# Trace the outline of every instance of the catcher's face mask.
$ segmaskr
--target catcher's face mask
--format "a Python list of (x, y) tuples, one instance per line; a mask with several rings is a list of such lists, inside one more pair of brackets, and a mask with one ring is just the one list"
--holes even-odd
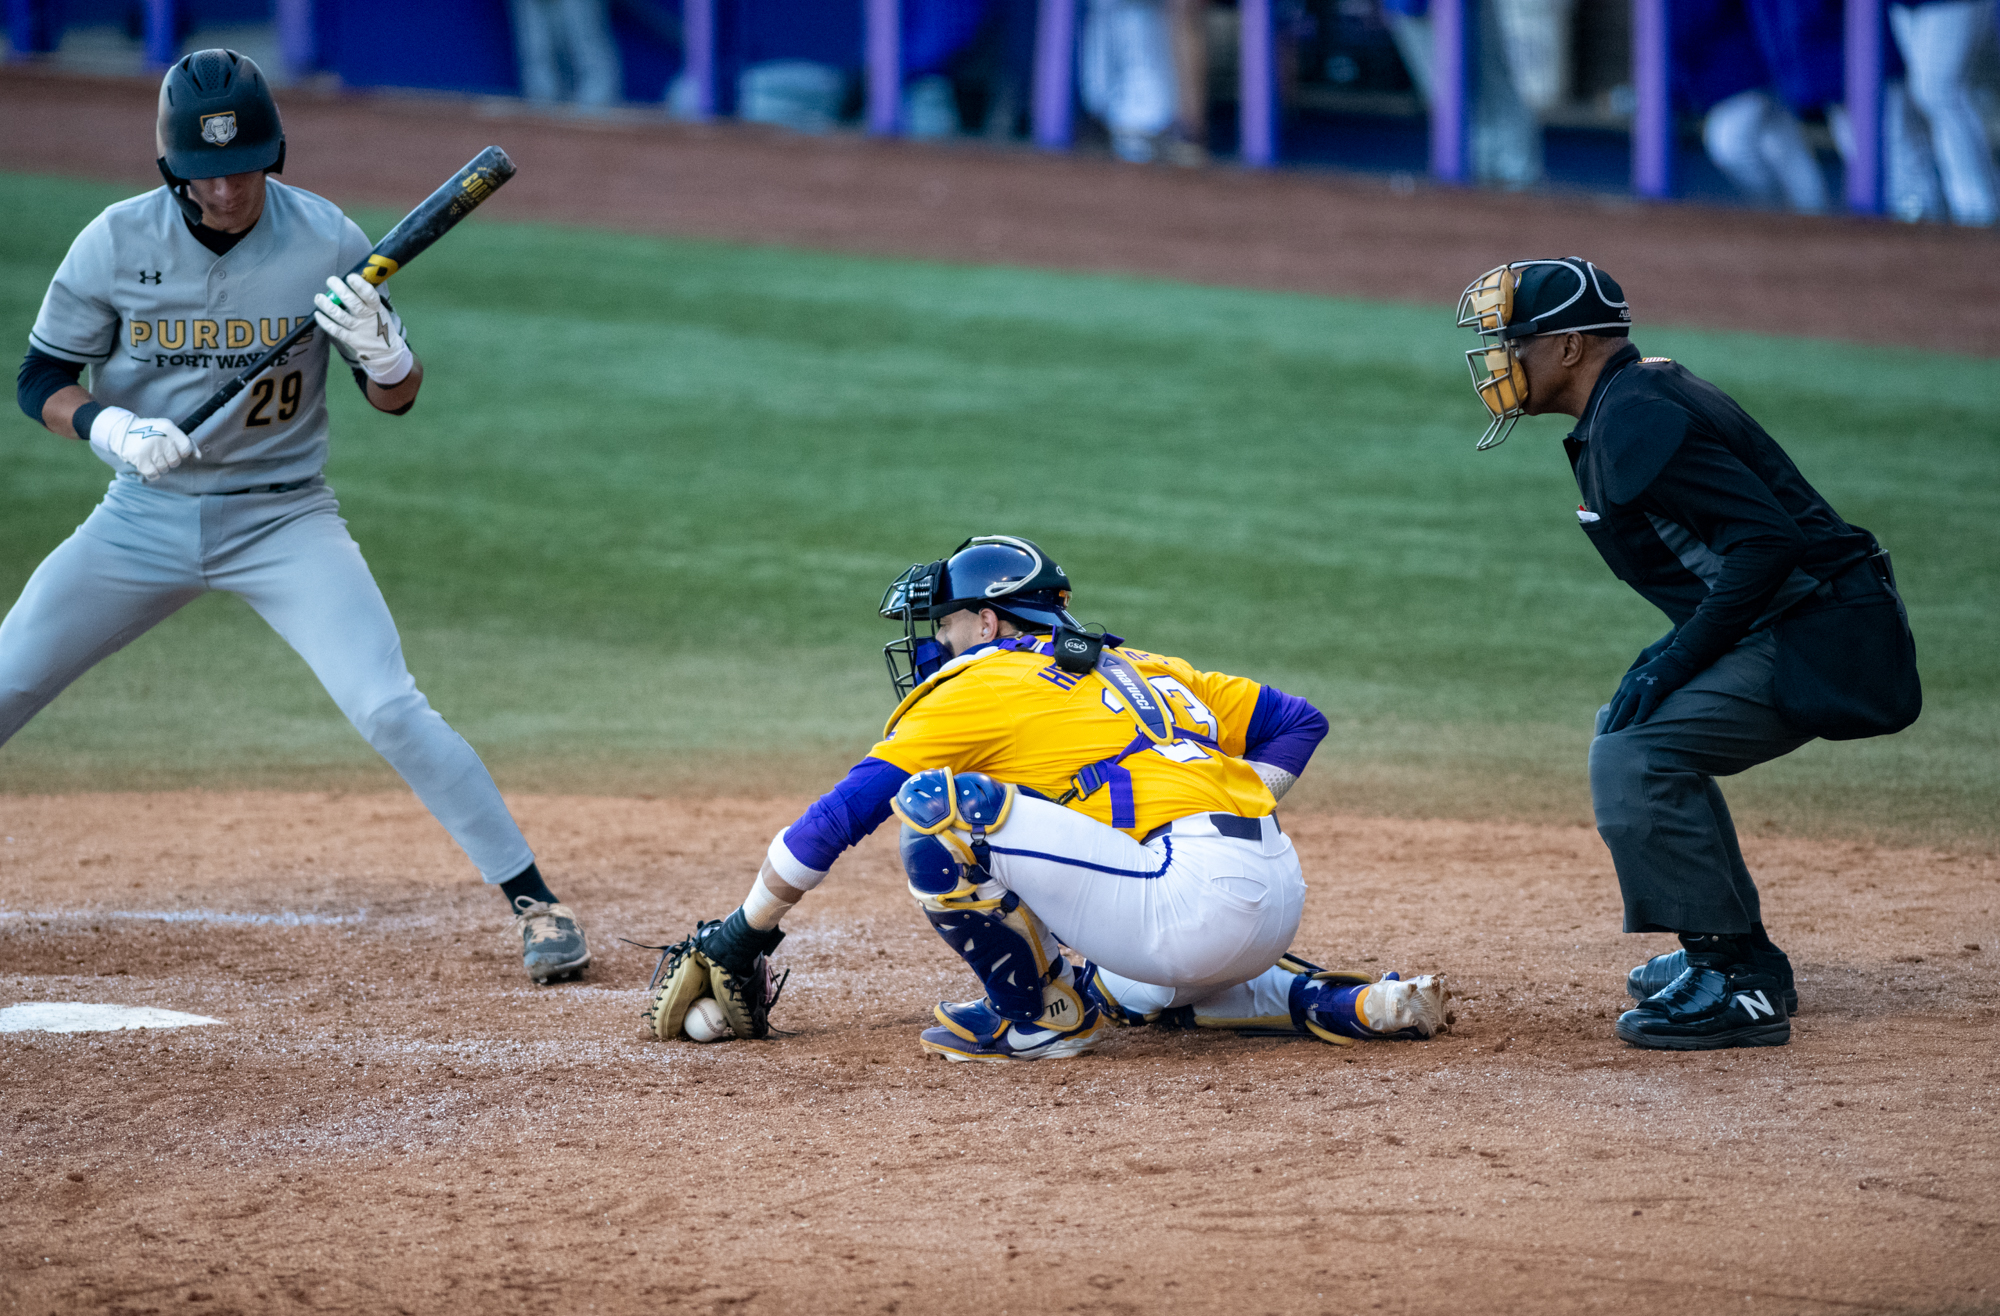
[(880, 616), (902, 623), (904, 635), (884, 645), (884, 655), (898, 701), (916, 686), (938, 670), (947, 657), (942, 643), (936, 639), (936, 624), (931, 605), (942, 591), (945, 561), (939, 560), (926, 565), (912, 565), (887, 587), (879, 608)]
[[(884, 646), (885, 658), (899, 701), (951, 657), (937, 637), (936, 620), (960, 609), (990, 607), (1026, 629), (1061, 626), (1083, 629), (1065, 609), (1070, 593), (1068, 577), (1031, 541), (1015, 536), (991, 535), (968, 538), (947, 559), (911, 566), (887, 588), (878, 611), (883, 618), (903, 623), (904, 636)], [(928, 631), (920, 634), (919, 623), (929, 622)]]
[(1492, 417), (1476, 448), (1482, 452), (1505, 441), (1524, 413), (1528, 395), (1527, 379), (1515, 344), (1505, 334), (1512, 315), (1519, 276), (1512, 263), (1488, 271), (1464, 290), (1459, 303), (1458, 326), (1477, 330), (1483, 344), (1465, 352), (1477, 394)]

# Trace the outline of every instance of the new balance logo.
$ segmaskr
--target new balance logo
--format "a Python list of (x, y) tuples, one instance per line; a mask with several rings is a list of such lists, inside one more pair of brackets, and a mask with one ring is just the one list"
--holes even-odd
[(1768, 998), (1765, 991), (1761, 990), (1753, 993), (1737, 993), (1734, 998), (1736, 1004), (1745, 1010), (1752, 1021), (1763, 1017), (1775, 1017), (1777, 1011)]
[(138, 274), (138, 280), (142, 285), (146, 284), (157, 285), (162, 282), (163, 271), (148, 271), (140, 270)]

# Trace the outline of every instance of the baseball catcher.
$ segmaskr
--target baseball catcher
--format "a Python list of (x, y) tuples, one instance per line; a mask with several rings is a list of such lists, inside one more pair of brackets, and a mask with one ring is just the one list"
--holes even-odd
[(939, 1004), (921, 1046), (952, 1061), (1010, 1062), (1074, 1056), (1090, 1049), (1110, 1026), (1149, 1024), (1276, 1032), (1347, 1044), (1358, 1038), (1428, 1038), (1448, 1026), (1444, 980), (1328, 972), (1289, 954), (1306, 891), (1297, 854), (1273, 813), (1327, 731), (1327, 719), (1304, 700), (1242, 677), (1198, 671), (1184, 660), (1128, 647), (1119, 636), (1087, 632), (1068, 611), (1070, 580), (1033, 542), (995, 534), (968, 539), (948, 558), (910, 567), (887, 589), (879, 611), (904, 631), (884, 649), (898, 702), (876, 747), (772, 843), (743, 907), (668, 950), (652, 985), (645, 1027), (660, 1039), (682, 1035), (693, 1003), (713, 994), (737, 1037), (764, 1037), (778, 988), (768, 958), (782, 940), (781, 918), (826, 877), (837, 857), (895, 814), (911, 893), (933, 927), (980, 981), (982, 998)]

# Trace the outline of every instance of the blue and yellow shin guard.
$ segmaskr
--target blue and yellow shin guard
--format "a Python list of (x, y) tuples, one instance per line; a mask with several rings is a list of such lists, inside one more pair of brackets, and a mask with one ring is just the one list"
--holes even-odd
[(1085, 1003), (1055, 938), (1025, 904), (986, 874), (986, 834), (1004, 823), (1014, 792), (979, 774), (957, 774), (938, 770), (913, 775), (891, 805), (903, 823), (900, 847), (911, 890), (930, 923), (971, 968), (985, 989), (987, 1001), (969, 1006), (939, 1006), (939, 1023), (970, 1042), (986, 1044), (1010, 1025), (1065, 1034), (1096, 1025), (1096, 1012)]

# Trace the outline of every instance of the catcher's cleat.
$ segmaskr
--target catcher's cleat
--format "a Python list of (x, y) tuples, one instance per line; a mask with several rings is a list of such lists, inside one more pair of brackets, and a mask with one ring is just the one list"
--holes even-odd
[(940, 1003), (935, 1012), (941, 1025), (924, 1030), (919, 1040), (925, 1049), (956, 1062), (1007, 1063), (1071, 1057), (1093, 1048), (1105, 1030), (1104, 1019), (1094, 1004), (1087, 1007), (1080, 1023), (1072, 1029), (1054, 1030), (1009, 1021), (996, 1014), (987, 1002)]
[(592, 962), (584, 933), (572, 911), (565, 904), (537, 901), (523, 895), (514, 902), (516, 911), (508, 937), (520, 937), (524, 969), (535, 982), (544, 983), (580, 974)]
[(1393, 970), (1377, 981), (1364, 974), (1323, 970), (1295, 977), (1290, 994), (1290, 1009), (1296, 1029), (1337, 1045), (1351, 1045), (1354, 1040), (1424, 1040), (1449, 1030), (1455, 1019), (1448, 1007), (1450, 994), (1441, 975), (1424, 975), (1405, 981)]
[(1699, 956), (1667, 986), (1618, 1018), (1615, 1034), (1629, 1045), (1646, 1049), (1695, 1050), (1787, 1045), (1791, 1031), (1779, 978), (1747, 963), (1721, 967), (1706, 963)]
[[(1627, 994), (1636, 1002), (1641, 1002), (1663, 990), (1686, 970), (1688, 963), (1685, 949), (1678, 949), (1655, 957), (1629, 971), (1626, 986)], [(1787, 1017), (1797, 1017), (1799, 1000), (1789, 959), (1782, 950), (1772, 946), (1751, 951), (1751, 964), (1777, 978), (1784, 1000)]]

